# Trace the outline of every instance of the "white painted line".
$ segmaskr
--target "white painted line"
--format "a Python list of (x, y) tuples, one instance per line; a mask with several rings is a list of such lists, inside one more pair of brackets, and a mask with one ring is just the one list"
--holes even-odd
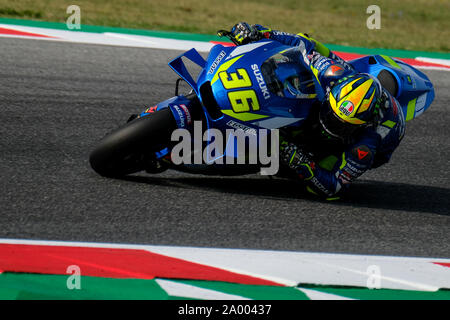
[(55, 38), (27, 37), (19, 35), (8, 35), (0, 34), (0, 37), (5, 37), (26, 38), (38, 40), (45, 40), (62, 41), (78, 43), (107, 45), (131, 47), (177, 50), (181, 50), (185, 51), (194, 48), (201, 52), (209, 52), (214, 45), (214, 43), (197, 41), (172, 39), (146, 36), (126, 34), (108, 32), (106, 33), (97, 33), (54, 29), (8, 25), (0, 24), (0, 27), (6, 28), (23, 32), (39, 34)]
[(151, 41), (147, 39), (138, 39), (124, 34), (114, 33), (106, 32), (108, 33), (102, 33), (106, 36), (111, 37), (128, 40), (140, 42), (148, 44), (152, 46), (154, 46), (158, 44), (157, 42)]
[(160, 49), (181, 50), (186, 51), (192, 48), (196, 48), (197, 51), (204, 52), (209, 52), (214, 45), (213, 43), (187, 40), (170, 39), (153, 37), (136, 35), (132, 35), (115, 33), (104, 33), (103, 36), (112, 38), (121, 39), (131, 46), (135, 43), (139, 43), (144, 47)]
[[(381, 281), (386, 282), (390, 282), (397, 285), (401, 288), (408, 290), (428, 291), (433, 292), (439, 290), (439, 286), (433, 286), (414, 281), (402, 280), (404, 279), (384, 275), (381, 271), (381, 267), (375, 264), (372, 266), (376, 266), (380, 268), (380, 273), (377, 278)], [(368, 274), (367, 270), (360, 270), (347, 267), (343, 265), (339, 265), (322, 262), (314, 262), (320, 265), (324, 266), (330, 269), (339, 269), (350, 273), (354, 273), (355, 277), (361, 276), (367, 280), (371, 274)]]
[(444, 65), (450, 67), (450, 60), (448, 59), (439, 59), (435, 58), (421, 57), (416, 57), (415, 60), (421, 61), (423, 62), (439, 64)]
[(252, 300), (241, 296), (223, 293), (214, 290), (206, 289), (191, 285), (176, 282), (168, 280), (156, 279), (157, 284), (170, 296), (175, 297), (182, 297), (195, 299), (216, 300)]
[(302, 292), (307, 295), (308, 298), (312, 300), (355, 300), (353, 299), (337, 295), (321, 292), (316, 290), (301, 288), (295, 288), (298, 290)]
[(443, 71), (448, 71), (446, 72), (450, 71), (450, 68), (443, 67), (431, 66), (425, 66), (417, 65), (413, 65), (415, 68), (420, 69), (430, 70)]

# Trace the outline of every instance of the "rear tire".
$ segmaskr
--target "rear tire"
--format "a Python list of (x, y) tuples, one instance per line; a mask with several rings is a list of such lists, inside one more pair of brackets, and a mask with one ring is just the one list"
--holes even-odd
[(173, 130), (177, 128), (176, 123), (169, 108), (165, 108), (152, 114), (132, 120), (109, 134), (102, 139), (90, 154), (90, 164), (94, 171), (103, 176), (110, 177), (118, 177), (137, 172), (146, 169), (146, 161), (155, 154), (153, 153), (161, 150), (170, 145), (170, 138)]

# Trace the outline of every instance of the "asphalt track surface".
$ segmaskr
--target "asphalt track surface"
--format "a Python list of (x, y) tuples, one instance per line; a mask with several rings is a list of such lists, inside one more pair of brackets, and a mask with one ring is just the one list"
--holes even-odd
[(450, 108), (450, 72), (425, 71), (436, 86), (436, 98), (430, 109), (419, 118), (408, 123), (406, 136), (388, 165), (367, 173), (356, 183), (347, 199), (336, 202), (315, 201), (299, 191), (293, 182), (256, 175), (237, 177), (222, 177), (194, 175), (170, 171), (154, 176), (142, 174), (122, 180), (102, 178), (91, 170), (88, 161), (89, 151), (103, 135), (125, 121), (130, 114), (141, 111), (145, 105), (152, 105), (173, 95), (176, 76), (166, 64), (180, 52), (165, 50), (128, 48), (0, 38), (0, 238), (10, 238), (232, 248), (265, 249), (450, 258), (450, 146), (449, 142)]

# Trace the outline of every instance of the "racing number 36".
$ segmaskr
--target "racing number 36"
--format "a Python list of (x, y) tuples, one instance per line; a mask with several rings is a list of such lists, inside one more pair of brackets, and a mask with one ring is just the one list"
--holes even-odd
[[(247, 89), (245, 90), (240, 90), (228, 92), (228, 98), (231, 104), (233, 111), (237, 113), (240, 112), (247, 112), (251, 110), (256, 111), (260, 109), (259, 103), (255, 91), (252, 89)], [(219, 77), (225, 89), (239, 89), (251, 87), (252, 83), (248, 74), (246, 70), (242, 68), (236, 70), (236, 72), (228, 73), (225, 71), (219, 72)]]

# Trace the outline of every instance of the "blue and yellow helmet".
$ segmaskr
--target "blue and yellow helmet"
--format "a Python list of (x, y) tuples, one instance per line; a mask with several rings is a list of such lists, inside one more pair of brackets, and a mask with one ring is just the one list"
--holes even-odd
[(328, 96), (326, 103), (322, 104), (320, 112), (320, 121), (325, 131), (332, 136), (344, 139), (353, 133), (356, 129), (374, 124), (378, 120), (379, 108), (382, 100), (383, 90), (377, 78), (368, 74), (362, 73), (345, 77), (339, 80), (332, 88)]

